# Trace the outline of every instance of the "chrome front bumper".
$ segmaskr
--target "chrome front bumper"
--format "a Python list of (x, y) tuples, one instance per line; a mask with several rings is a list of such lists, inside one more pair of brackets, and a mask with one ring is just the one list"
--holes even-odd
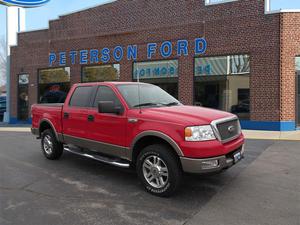
[(182, 167), (184, 172), (191, 173), (203, 174), (206, 173), (218, 172), (228, 168), (234, 165), (235, 164), (234, 160), (233, 155), (239, 152), (241, 153), (241, 158), (244, 158), (244, 145), (232, 152), (226, 155), (211, 158), (199, 159), (188, 158), (184, 157), (180, 157)]

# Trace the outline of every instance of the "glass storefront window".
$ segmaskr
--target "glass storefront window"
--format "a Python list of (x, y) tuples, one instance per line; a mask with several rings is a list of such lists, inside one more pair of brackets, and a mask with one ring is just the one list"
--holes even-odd
[(226, 56), (221, 56), (219, 57), (214, 57), (196, 58), (195, 61), (195, 76), (199, 76), (218, 75), (224, 75), (228, 74), (228, 57)]
[(247, 55), (235, 55), (231, 56), (195, 58), (195, 73), (194, 96), (194, 104), (200, 106), (218, 109), (234, 113), (241, 119), (246, 120), (250, 118), (250, 80), (249, 76), (250, 72), (250, 57)]
[(70, 88), (70, 69), (69, 67), (65, 67), (63, 68), (45, 69), (39, 70), (39, 75), (38, 73), (39, 79), (39, 95), (38, 99), (39, 103), (62, 103), (64, 102), (68, 92)]
[(245, 74), (250, 73), (250, 59), (249, 55), (233, 55), (235, 56), (230, 56), (230, 60), (229, 64), (230, 70), (230, 74)]
[(120, 64), (114, 64), (112, 65), (103, 65), (91, 66), (87, 66), (83, 67), (82, 74), (82, 82), (86, 83), (89, 82), (96, 82), (111, 81), (115, 81), (119, 80), (120, 76)]
[(160, 61), (138, 62), (133, 64), (133, 80), (135, 81), (139, 78), (140, 82), (150, 83), (156, 85), (160, 87), (174, 97), (178, 99), (178, 60), (162, 60)]
[(199, 76), (218, 75), (220, 76), (225, 75), (248, 74), (250, 73), (250, 59), (249, 55), (234, 55), (230, 56), (224, 56), (210, 57), (196, 58), (195, 61), (195, 76)]
[(27, 74), (22, 74), (18, 76), (18, 120), (23, 121), (24, 121), (28, 120), (29, 116), (28, 110), (29, 104), (28, 94), (29, 80), (29, 75)]

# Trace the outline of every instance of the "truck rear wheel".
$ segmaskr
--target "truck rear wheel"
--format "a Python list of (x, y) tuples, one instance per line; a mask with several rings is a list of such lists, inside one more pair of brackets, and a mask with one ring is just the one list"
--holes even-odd
[(179, 187), (182, 175), (182, 172), (177, 159), (176, 156), (171, 153), (167, 146), (160, 144), (156, 144), (145, 147), (138, 156), (136, 169), (139, 177), (143, 184), (146, 190), (152, 194), (162, 197), (168, 197), (172, 195)]
[(63, 144), (59, 142), (58, 141), (54, 133), (51, 129), (47, 129), (42, 133), (41, 140), (41, 145), (43, 153), (47, 159), (52, 160), (56, 160), (60, 158), (63, 152)]

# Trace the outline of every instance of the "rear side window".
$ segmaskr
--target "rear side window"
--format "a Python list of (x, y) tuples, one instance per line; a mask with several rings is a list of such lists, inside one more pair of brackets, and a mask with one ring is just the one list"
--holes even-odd
[(110, 101), (114, 102), (115, 106), (121, 106), (121, 104), (118, 98), (114, 92), (110, 87), (104, 86), (99, 86), (94, 103), (94, 107), (97, 107), (99, 101)]
[(77, 87), (74, 92), (71, 98), (69, 105), (75, 107), (87, 107), (89, 106), (92, 89), (94, 87), (90, 86), (83, 86), (81, 87)]

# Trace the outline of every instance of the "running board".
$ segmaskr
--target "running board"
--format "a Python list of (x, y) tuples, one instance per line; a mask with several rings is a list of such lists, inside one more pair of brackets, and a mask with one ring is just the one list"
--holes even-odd
[(94, 154), (90, 152), (88, 153), (79, 149), (72, 149), (66, 146), (64, 148), (65, 151), (81, 156), (88, 158), (104, 163), (115, 166), (123, 168), (129, 168), (130, 166), (130, 164), (124, 160), (120, 159), (105, 157), (107, 156), (103, 156), (96, 154)]

